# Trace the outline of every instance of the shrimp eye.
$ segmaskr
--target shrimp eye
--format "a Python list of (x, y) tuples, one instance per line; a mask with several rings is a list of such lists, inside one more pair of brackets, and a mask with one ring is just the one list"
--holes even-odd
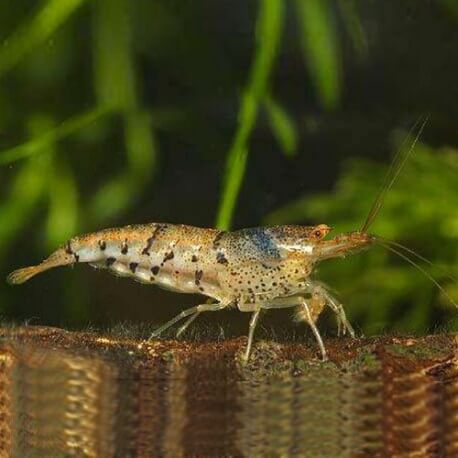
[(329, 232), (330, 231), (330, 227), (326, 225), (322, 224), (321, 224), (313, 228), (309, 237), (316, 240), (320, 240), (324, 238)]
[(319, 239), (322, 237), (322, 231), (318, 229), (313, 232), (313, 234), (314, 238)]

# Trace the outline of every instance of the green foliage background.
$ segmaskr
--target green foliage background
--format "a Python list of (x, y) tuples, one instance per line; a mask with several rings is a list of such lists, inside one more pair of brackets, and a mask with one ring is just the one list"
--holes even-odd
[[(74, 234), (114, 225), (165, 220), (227, 229), (246, 225), (325, 222), (342, 232), (359, 228), (383, 180), (390, 157), (405, 137), (407, 129), (423, 113), (431, 116), (422, 142), (391, 192), (372, 231), (413, 248), (435, 263), (429, 271), (442, 283), (448, 294), (458, 301), (458, 284), (444, 272), (458, 277), (458, 171), (456, 87), (457, 64), (453, 65), (448, 52), (458, 46), (456, 2), (440, 0), (419, 6), (416, 1), (365, 2), (353, 0), (263, 0), (247, 2), (209, 2), (101, 0), (23, 1), (0, 5), (0, 270), (5, 274), (19, 265), (32, 264)], [(444, 325), (451, 328), (457, 324), (456, 311), (437, 289), (410, 266), (377, 248), (360, 256), (324, 263), (317, 274), (337, 291), (357, 326), (368, 333), (391, 329), (422, 332)], [(51, 273), (19, 289), (0, 287), (0, 311), (7, 319), (35, 319), (38, 323), (81, 326), (87, 323), (105, 324), (120, 320), (161, 321), (177, 311), (191, 299), (161, 293), (77, 268), (72, 272)], [(207, 320), (232, 322), (235, 327), (246, 327), (246, 319), (233, 314)], [(295, 168), (301, 180), (294, 185), (282, 171)], [(267, 195), (261, 176), (279, 192)], [(286, 326), (290, 319), (277, 316), (272, 321)], [(217, 180), (203, 185), (209, 169)], [(176, 149), (190, 150), (177, 155)]]

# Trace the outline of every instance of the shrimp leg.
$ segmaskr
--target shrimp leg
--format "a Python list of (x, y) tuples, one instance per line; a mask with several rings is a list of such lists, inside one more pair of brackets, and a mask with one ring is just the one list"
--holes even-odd
[(319, 314), (313, 313), (310, 309), (309, 305), (304, 297), (300, 296), (290, 296), (292, 297), (278, 298), (272, 301), (268, 304), (263, 304), (261, 307), (265, 309), (280, 308), (284, 308), (291, 307), (299, 305), (305, 319), (311, 328), (319, 346), (323, 361), (327, 361), (327, 356), (324, 344), (318, 329), (315, 323), (316, 319)]
[[(178, 332), (177, 330), (176, 336), (177, 338), (186, 331), (186, 330), (193, 321), (199, 316), (201, 312), (197, 311), (187, 319), (183, 325), (179, 327)], [(209, 298), (206, 303), (209, 304), (215, 304), (214, 300), (210, 298)]]
[(201, 312), (199, 311), (197, 311), (187, 319), (183, 325), (179, 327), (178, 332), (177, 330), (176, 336), (177, 338), (186, 331), (186, 330), (193, 321), (199, 316)]
[(254, 311), (250, 320), (249, 327), (248, 341), (245, 353), (243, 358), (245, 362), (248, 361), (250, 355), (253, 339), (254, 333), (258, 320), (261, 309), (262, 308), (260, 308), (255, 311)]
[(221, 310), (226, 307), (227, 307), (228, 303), (220, 303), (218, 304), (201, 304), (197, 306), (192, 307), (183, 311), (163, 325), (156, 329), (150, 336), (149, 340), (158, 336), (162, 333), (167, 329), (172, 326), (179, 321), (191, 315), (196, 315), (199, 313), (207, 311), (217, 311)]
[(352, 326), (348, 320), (344, 309), (342, 304), (334, 297), (330, 294), (322, 284), (311, 281), (308, 281), (308, 287), (310, 288), (312, 296), (312, 300), (317, 302), (322, 301), (328, 306), (329, 306), (336, 315), (337, 321), (338, 331), (338, 335), (344, 335), (348, 332), (351, 337), (355, 339), (355, 332)]
[(312, 316), (310, 312), (310, 310), (305, 300), (301, 303), (301, 307), (305, 313), (306, 319), (314, 334), (319, 346), (321, 353), (323, 362), (327, 360), (327, 356), (324, 344), (318, 329), (315, 323), (312, 318)]

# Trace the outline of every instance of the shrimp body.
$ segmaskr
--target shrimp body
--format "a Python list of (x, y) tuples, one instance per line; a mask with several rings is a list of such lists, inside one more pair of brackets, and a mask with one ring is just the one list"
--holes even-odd
[(78, 263), (88, 263), (94, 267), (108, 269), (116, 275), (132, 278), (145, 284), (155, 284), (163, 288), (178, 292), (203, 294), (214, 299), (253, 303), (292, 295), (304, 290), (304, 281), (310, 274), (316, 259), (314, 251), (317, 240), (316, 234), (320, 231), (319, 237), (324, 236), (329, 229), (324, 224), (317, 228), (302, 226), (280, 226), (269, 228), (262, 227), (229, 232), (183, 225), (152, 223), (105, 230), (72, 238), (39, 265), (15, 271), (8, 278), (10, 283), (22, 283), (36, 274), (53, 267)]
[[(201, 254), (206, 252), (219, 231), (215, 230), (182, 225), (152, 223), (105, 230), (70, 240), (67, 246), (67, 250), (73, 253), (78, 262), (88, 262), (94, 267), (108, 269), (116, 275), (130, 277), (145, 284), (154, 284), (169, 290), (185, 293), (201, 293), (216, 299), (220, 298), (217, 278), (210, 257)], [(206, 274), (203, 279), (204, 270)]]
[(398, 255), (419, 269), (446, 294), (441, 285), (411, 259), (410, 254), (423, 261), (425, 259), (400, 244), (366, 233), (377, 215), (385, 197), (413, 149), (426, 123), (425, 119), (409, 149), (397, 153), (385, 178), (385, 182), (376, 198), (360, 231), (337, 235), (331, 239), (324, 239), (331, 229), (326, 225), (260, 227), (229, 232), (183, 225), (152, 223), (105, 230), (73, 238), (38, 265), (16, 270), (7, 277), (11, 284), (20, 284), (37, 274), (54, 267), (78, 263), (88, 263), (97, 268), (105, 268), (118, 275), (130, 277), (143, 283), (155, 284), (163, 288), (184, 293), (198, 293), (215, 300), (185, 310), (168, 322), (154, 331), (151, 337), (157, 336), (172, 325), (189, 316), (179, 331), (179, 335), (201, 312), (221, 310), (234, 305), (241, 311), (252, 313), (245, 359), (249, 357), (254, 331), (262, 309), (296, 307), (298, 318), (307, 322), (311, 328), (319, 345), (323, 359), (327, 359), (325, 348), (315, 323), (323, 308), (327, 305), (337, 314), (339, 329), (354, 336), (354, 332), (345, 315), (343, 307), (322, 284), (310, 279), (315, 265), (322, 260), (344, 256), (372, 245), (377, 244)]
[[(323, 307), (331, 300), (322, 289), (309, 279), (315, 264), (322, 259), (335, 256), (370, 243), (370, 238), (358, 233), (340, 237), (327, 241), (323, 240), (331, 228), (323, 224), (316, 226), (292, 226), (260, 227), (229, 232), (183, 225), (152, 223), (105, 230), (72, 238), (38, 265), (16, 270), (7, 277), (11, 284), (21, 284), (37, 274), (54, 267), (78, 263), (88, 263), (94, 267), (108, 269), (115, 275), (129, 277), (146, 284), (155, 284), (163, 288), (184, 293), (198, 293), (211, 298), (217, 303), (200, 305), (185, 311), (154, 332), (155, 336), (182, 318), (192, 315), (180, 332), (203, 311), (216, 310), (235, 305), (240, 311), (254, 312), (246, 355), (248, 359), (255, 324), (261, 309), (300, 306), (299, 317), (307, 321), (315, 332), (324, 356), (325, 352), (315, 322)], [(343, 312), (334, 306), (345, 326), (352, 332)], [(308, 305), (305, 301), (304, 294), (312, 296)]]
[[(120, 228), (108, 229), (72, 238), (39, 265), (17, 270), (8, 276), (8, 281), (14, 284), (24, 282), (32, 276), (55, 266), (79, 263), (88, 263), (94, 267), (107, 269), (119, 276), (130, 277), (143, 283), (154, 284), (167, 289), (187, 293), (204, 293), (218, 299), (216, 274), (208, 261), (212, 258), (204, 254), (220, 231), (181, 225), (151, 223), (142, 225), (132, 225)], [(202, 277), (204, 269), (206, 273), (204, 280)]]

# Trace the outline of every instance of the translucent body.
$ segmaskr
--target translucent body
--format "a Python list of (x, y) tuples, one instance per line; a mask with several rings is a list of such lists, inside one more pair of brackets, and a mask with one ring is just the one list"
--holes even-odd
[(311, 281), (309, 277), (315, 264), (322, 259), (341, 255), (371, 243), (370, 237), (359, 233), (343, 235), (327, 241), (323, 240), (330, 229), (325, 225), (313, 226), (279, 226), (268, 228), (262, 227), (229, 232), (179, 225), (153, 223), (106, 230), (73, 238), (39, 265), (14, 271), (7, 279), (12, 283), (21, 283), (38, 273), (56, 266), (78, 263), (88, 263), (97, 268), (105, 268), (117, 275), (131, 277), (140, 282), (154, 284), (166, 289), (187, 293), (199, 293), (214, 300), (214, 304), (203, 304), (184, 312), (152, 334), (157, 335), (180, 319), (191, 315), (188, 325), (200, 312), (218, 310), (235, 305), (239, 310), (253, 313), (250, 330), (250, 338), (245, 357), (249, 355), (253, 332), (261, 309), (292, 307), (298, 307), (298, 316), (308, 322), (316, 336), (325, 358), (325, 351), (314, 322), (326, 304), (332, 307), (344, 328), (352, 332), (342, 309), (323, 287)]

